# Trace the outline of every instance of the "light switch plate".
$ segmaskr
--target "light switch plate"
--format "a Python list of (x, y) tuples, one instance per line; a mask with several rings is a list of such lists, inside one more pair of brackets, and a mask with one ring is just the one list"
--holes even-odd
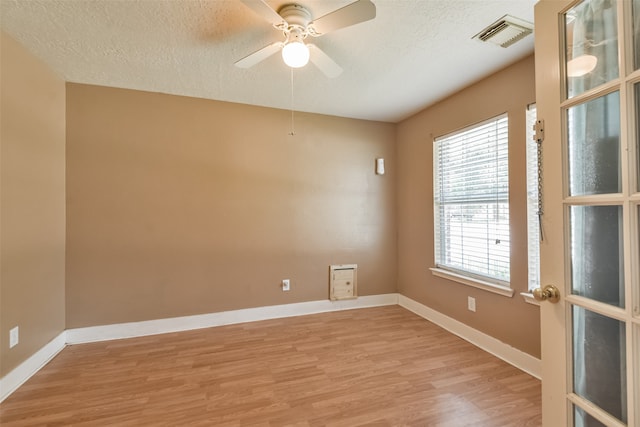
[(474, 312), (476, 311), (476, 302), (475, 298), (469, 296), (468, 299), (468, 310)]
[(19, 327), (17, 326), (10, 330), (9, 337), (9, 348), (13, 348), (15, 346), (19, 343)]

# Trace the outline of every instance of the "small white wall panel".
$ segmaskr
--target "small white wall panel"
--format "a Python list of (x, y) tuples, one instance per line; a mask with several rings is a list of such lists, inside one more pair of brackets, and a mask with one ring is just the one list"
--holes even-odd
[(357, 264), (346, 264), (344, 265), (334, 265), (330, 266), (330, 300), (337, 300), (352, 299), (357, 297)]

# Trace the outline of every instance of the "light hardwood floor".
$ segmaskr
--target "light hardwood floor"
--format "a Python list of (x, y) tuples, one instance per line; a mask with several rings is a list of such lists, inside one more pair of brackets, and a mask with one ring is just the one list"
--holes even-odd
[(0, 423), (4, 426), (214, 426), (541, 426), (541, 392), (540, 381), (398, 306), (388, 306), (272, 320), (131, 339), (69, 346), (0, 405)]

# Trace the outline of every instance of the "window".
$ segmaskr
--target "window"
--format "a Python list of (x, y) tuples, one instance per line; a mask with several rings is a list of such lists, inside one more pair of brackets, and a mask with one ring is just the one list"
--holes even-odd
[(434, 191), (436, 268), (448, 271), (461, 276), (509, 288), (510, 271), (509, 196), (508, 153), (508, 118), (506, 114), (448, 135), (434, 139)]
[(539, 192), (538, 183), (538, 144), (535, 138), (534, 126), (537, 119), (535, 103), (527, 107), (526, 116), (527, 129), (526, 144), (527, 203), (527, 227), (528, 249), (528, 287), (529, 291), (539, 287), (540, 283), (540, 231), (538, 197)]

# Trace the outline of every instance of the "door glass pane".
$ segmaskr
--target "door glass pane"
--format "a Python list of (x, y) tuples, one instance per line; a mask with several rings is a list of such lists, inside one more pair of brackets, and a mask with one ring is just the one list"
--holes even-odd
[(618, 47), (616, 15), (616, 2), (607, 0), (585, 0), (568, 11), (565, 15), (565, 27), (567, 83), (567, 96), (570, 98), (617, 78), (619, 74), (618, 65)]
[(570, 211), (570, 241), (572, 293), (619, 307), (624, 307), (623, 255), (622, 206), (571, 206)]
[[(631, 360), (633, 360), (634, 366), (634, 372), (640, 372), (640, 325), (632, 325), (633, 331), (634, 331), (633, 336), (632, 342), (633, 347), (631, 350)], [(640, 380), (637, 374), (634, 386), (636, 393), (635, 404), (635, 408), (636, 420), (638, 419), (638, 415), (640, 415), (640, 399), (637, 397), (640, 396)]]
[(601, 315), (577, 306), (573, 306), (573, 346), (574, 392), (584, 398), (592, 402), (622, 422), (627, 422), (626, 393), (626, 355), (625, 324), (617, 320)]
[[(636, 191), (640, 192), (640, 82), (634, 85), (635, 91), (635, 102), (636, 116), (635, 120), (636, 144), (637, 168), (638, 173), (636, 177), (637, 185)], [(637, 48), (640, 49), (640, 46)], [(640, 2), (640, 0), (637, 1)]]
[(614, 92), (571, 108), (567, 112), (567, 123), (569, 158), (569, 190), (571, 196), (600, 194), (621, 192), (620, 135), (620, 111), (619, 92)]
[(633, 0), (633, 4), (632, 8), (633, 12), (633, 30), (634, 38), (633, 42), (634, 50), (634, 69), (640, 69), (640, 0)]
[(602, 423), (580, 408), (581, 407), (574, 406), (574, 427), (608, 427)]

